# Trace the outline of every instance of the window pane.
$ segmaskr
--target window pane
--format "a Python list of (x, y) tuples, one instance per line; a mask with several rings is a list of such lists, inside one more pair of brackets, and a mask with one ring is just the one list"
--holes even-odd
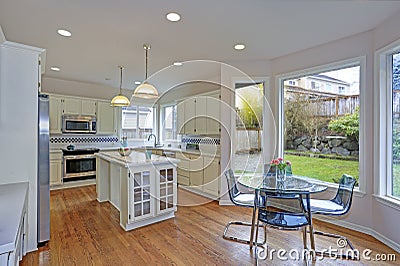
[(297, 84), (294, 88), (287, 81), (283, 81), (284, 91), (284, 158), (291, 161), (293, 174), (317, 179), (328, 182), (337, 182), (343, 174), (348, 174), (358, 179), (359, 173), (359, 112), (360, 92), (359, 87), (360, 67), (356, 66), (327, 72), (314, 74), (296, 78)]
[(392, 170), (392, 195), (396, 197), (400, 197), (400, 53), (398, 53), (393, 55), (392, 66), (392, 78), (393, 76), (392, 85)]
[(152, 133), (153, 129), (153, 108), (149, 107), (141, 106), (132, 106), (128, 107), (122, 107), (122, 135), (127, 137), (129, 139), (137, 138), (142, 139), (147, 138), (148, 135)]
[(163, 108), (162, 113), (162, 129), (163, 140), (171, 139), (175, 139), (176, 137), (175, 129), (176, 121), (176, 105), (172, 106), (168, 106)]

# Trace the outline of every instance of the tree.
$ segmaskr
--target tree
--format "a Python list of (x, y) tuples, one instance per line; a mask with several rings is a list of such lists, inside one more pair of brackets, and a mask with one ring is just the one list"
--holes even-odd
[(246, 128), (255, 127), (262, 127), (262, 122), (263, 100), (263, 95), (262, 88), (263, 88), (262, 84), (257, 85), (259, 86), (255, 86), (245, 87), (237, 90), (238, 97), (239, 96), (236, 100), (240, 102), (237, 104), (241, 107), (238, 108), (238, 114), (243, 124)]

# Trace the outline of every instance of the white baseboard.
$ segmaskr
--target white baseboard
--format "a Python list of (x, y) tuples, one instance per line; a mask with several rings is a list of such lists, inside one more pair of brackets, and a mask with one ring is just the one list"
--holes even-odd
[(224, 206), (230, 206), (234, 205), (230, 199), (220, 199), (219, 201), (219, 205)]
[[(396, 251), (400, 253), (400, 244), (392, 240), (378, 232), (368, 227), (363, 226), (348, 222), (348, 221), (341, 220), (333, 216), (313, 215), (313, 219), (321, 220), (322, 221), (349, 229), (359, 232), (367, 234), (375, 238)], [(277, 208), (286, 209), (290, 211), (294, 211), (297, 209), (296, 208), (289, 206), (273, 202), (272, 206)]]
[(210, 199), (213, 200), (218, 200), (219, 198), (219, 197), (212, 195), (209, 194), (189, 187), (188, 186), (180, 185), (179, 188), (183, 189), (196, 194)]

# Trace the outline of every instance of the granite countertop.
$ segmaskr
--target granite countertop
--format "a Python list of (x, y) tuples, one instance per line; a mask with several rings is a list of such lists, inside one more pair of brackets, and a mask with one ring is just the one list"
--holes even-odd
[(179, 159), (171, 158), (152, 154), (151, 159), (146, 159), (145, 153), (141, 152), (134, 151), (128, 156), (122, 156), (116, 151), (101, 151), (101, 152), (94, 154), (98, 157), (108, 161), (113, 162), (126, 167), (129, 167), (130, 165), (139, 166), (153, 165), (167, 163), (177, 164), (179, 161)]
[(20, 183), (14, 183), (10, 184), (0, 185), (0, 214), (2, 218), (0, 220), (0, 254), (6, 253), (11, 251), (15, 249), (15, 245), (19, 226), (22, 218), (23, 213), (23, 209), (28, 189), (28, 182), (24, 182)]

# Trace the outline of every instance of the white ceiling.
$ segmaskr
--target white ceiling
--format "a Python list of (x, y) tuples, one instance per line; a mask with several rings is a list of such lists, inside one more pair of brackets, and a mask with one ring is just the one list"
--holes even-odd
[[(322, 44), (348, 36), (373, 29), (387, 18), (400, 10), (400, 1), (336, 1), (322, 0), (318, 1), (292, 0), (201, 0), (149, 0), (145, 1), (125, 0), (0, 0), (0, 23), (7, 40), (47, 49), (47, 59), (45, 76), (49, 77), (95, 83), (115, 87), (119, 87), (119, 75), (118, 64), (126, 67), (124, 74), (124, 87), (133, 88), (135, 80), (144, 80), (144, 51), (142, 47), (144, 43), (150, 43), (152, 47), (149, 58), (149, 75), (177, 61), (208, 59), (234, 64), (241, 61), (267, 60)], [(164, 17), (170, 11), (181, 13), (182, 21), (174, 23), (168, 22)], [(59, 28), (66, 28), (72, 32), (72, 38), (60, 37), (55, 31)], [(244, 51), (235, 51), (232, 45), (240, 41), (248, 45)], [(60, 66), (61, 72), (55, 72), (50, 70), (50, 66)]]

